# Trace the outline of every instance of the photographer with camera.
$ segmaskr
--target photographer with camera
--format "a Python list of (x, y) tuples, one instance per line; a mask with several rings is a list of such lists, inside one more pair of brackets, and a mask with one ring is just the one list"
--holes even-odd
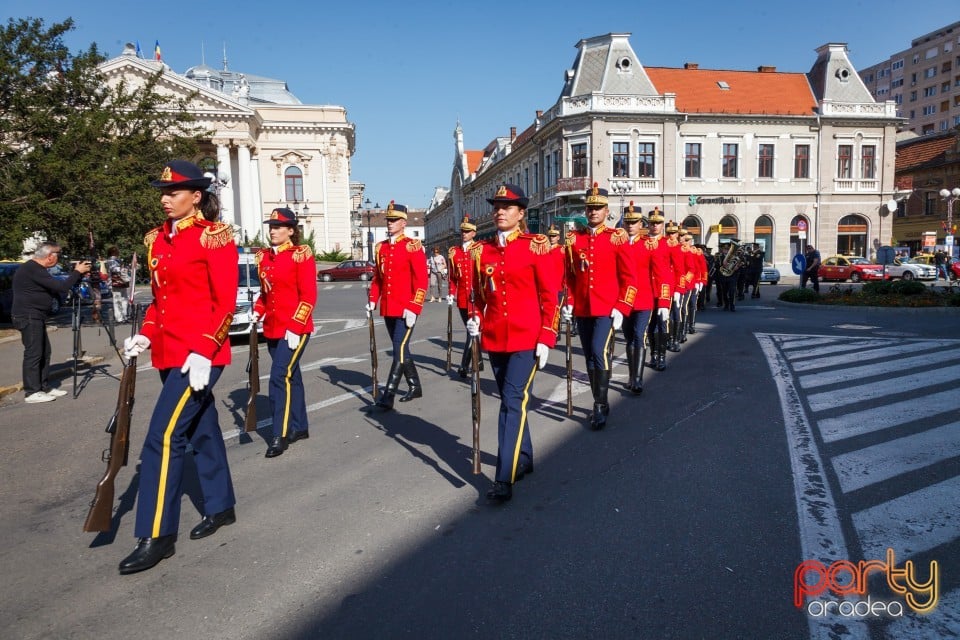
[(105, 268), (108, 275), (112, 290), (113, 315), (115, 323), (122, 323), (127, 321), (129, 314), (129, 298), (130, 274), (121, 261), (119, 249), (113, 245), (108, 251), (108, 258), (105, 263)]
[(50, 388), (48, 379), (51, 354), (51, 346), (46, 330), (46, 321), (50, 314), (54, 297), (64, 295), (90, 270), (92, 265), (89, 261), (81, 261), (75, 264), (73, 270), (65, 280), (57, 280), (47, 270), (56, 264), (62, 248), (54, 242), (43, 242), (35, 251), (32, 257), (17, 270), (12, 280), (13, 301), (11, 314), (13, 325), (20, 332), (24, 349), (22, 371), (25, 402), (30, 403), (48, 402), (67, 394), (64, 390)]

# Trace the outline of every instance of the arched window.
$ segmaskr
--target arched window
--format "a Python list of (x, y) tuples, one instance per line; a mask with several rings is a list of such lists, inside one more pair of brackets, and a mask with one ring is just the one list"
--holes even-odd
[(795, 215), (791, 221), (790, 232), (791, 257), (797, 254), (802, 254), (807, 244), (810, 244), (811, 232), (811, 227), (810, 220), (804, 215)]
[(773, 246), (774, 228), (773, 221), (768, 215), (762, 215), (756, 219), (754, 226), (754, 242), (760, 245), (764, 253), (764, 262), (773, 262)]
[(284, 171), (285, 193), (285, 200), (288, 202), (303, 202), (303, 173), (298, 167), (290, 166)]
[(867, 257), (867, 234), (868, 224), (866, 218), (857, 214), (848, 214), (839, 220), (837, 231), (837, 254)]
[(719, 236), (719, 242), (729, 239), (743, 240), (739, 237), (739, 225), (737, 220), (731, 215), (725, 215), (720, 221), (721, 229)]
[(682, 224), (683, 228), (693, 236), (695, 245), (703, 243), (703, 230), (701, 221), (696, 216), (690, 215), (683, 220)]

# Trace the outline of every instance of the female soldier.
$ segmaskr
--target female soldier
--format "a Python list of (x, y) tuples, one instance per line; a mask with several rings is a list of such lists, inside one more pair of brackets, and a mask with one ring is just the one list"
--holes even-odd
[(206, 190), (212, 181), (194, 163), (178, 160), (167, 163), (159, 180), (150, 183), (161, 190), (160, 202), (167, 220), (145, 236), (153, 297), (139, 333), (124, 340), (125, 355), (134, 356), (151, 347), (153, 366), (159, 370), (162, 386), (150, 422), (142, 450), (135, 534), (139, 539), (135, 550), (118, 565), (121, 575), (148, 569), (174, 554), (179, 523), (183, 461), (188, 441), (192, 445), (204, 504), (204, 519), (189, 533), (192, 540), (213, 534), (220, 527), (235, 522), (235, 497), (223, 439), (211, 390), (231, 358), (228, 335), (236, 300), (238, 276), (238, 256), (230, 225), (217, 222), (220, 206), (215, 196)]
[(254, 305), (256, 316), (264, 318), (263, 332), (272, 360), (269, 385), (269, 393), (273, 423), (273, 438), (264, 456), (270, 458), (281, 455), (289, 443), (309, 437), (304, 389), (299, 363), (313, 329), (312, 312), (317, 298), (316, 263), (308, 245), (299, 245), (300, 234), (295, 213), (286, 207), (273, 210), (268, 221), (271, 247), (259, 251), (256, 256), (261, 287), (261, 293)]

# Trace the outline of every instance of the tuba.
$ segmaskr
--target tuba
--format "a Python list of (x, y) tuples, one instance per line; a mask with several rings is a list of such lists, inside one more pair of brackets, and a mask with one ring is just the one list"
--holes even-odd
[(735, 273), (743, 266), (745, 259), (743, 247), (737, 242), (731, 240), (729, 249), (722, 259), (719, 269), (720, 274), (726, 277), (732, 276)]

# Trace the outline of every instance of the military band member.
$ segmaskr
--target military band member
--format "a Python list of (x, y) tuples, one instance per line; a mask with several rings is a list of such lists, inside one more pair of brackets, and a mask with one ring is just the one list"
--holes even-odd
[[(721, 241), (718, 259), (718, 269), (717, 273), (718, 289), (718, 306), (721, 306), (721, 298), (722, 300), (722, 307), (727, 311), (735, 312), (736, 291), (738, 276), (738, 271), (734, 270), (731, 274), (727, 275), (723, 273), (724, 262), (731, 248), (731, 242), (735, 245), (739, 242), (737, 239)], [(732, 250), (736, 251), (736, 247)]]
[(701, 261), (699, 251), (693, 244), (693, 235), (688, 231), (684, 230), (680, 235), (681, 247), (683, 251), (688, 290), (681, 302), (681, 310), (682, 324), (680, 332), (680, 342), (684, 344), (687, 340), (687, 334), (691, 329), (696, 310), (696, 305), (699, 293), (703, 286)]
[(139, 540), (134, 551), (118, 565), (121, 575), (148, 569), (174, 554), (180, 514), (184, 460), (188, 442), (192, 445), (203, 501), (204, 518), (190, 533), (191, 539), (202, 538), (235, 521), (235, 496), (212, 390), (231, 357), (228, 333), (236, 302), (238, 282), (238, 255), (230, 225), (219, 223), (219, 202), (207, 189), (212, 181), (195, 164), (178, 160), (167, 163), (159, 180), (150, 183), (161, 190), (160, 204), (168, 220), (145, 235), (153, 298), (147, 309), (140, 333), (124, 340), (125, 353), (132, 357), (151, 347), (153, 366), (159, 370), (162, 386), (148, 428), (141, 455), (135, 534)]
[[(640, 208), (631, 203), (623, 211), (623, 223), (628, 236), (628, 252), (635, 271), (635, 281), (637, 292), (632, 310), (622, 326), (625, 340), (628, 369), (627, 389), (636, 394), (643, 392), (643, 369), (645, 365), (644, 359), (646, 354), (645, 338), (655, 304), (655, 282), (665, 279), (666, 275), (660, 271), (667, 267), (655, 260), (654, 252), (647, 245), (647, 236), (641, 232), (643, 219)], [(670, 299), (668, 295), (664, 303)]]
[(255, 258), (262, 291), (254, 306), (255, 316), (263, 318), (263, 332), (272, 361), (269, 384), (269, 391), (273, 428), (273, 437), (264, 457), (271, 458), (281, 455), (289, 444), (309, 437), (305, 395), (300, 366), (301, 359), (314, 328), (312, 314), (317, 299), (316, 262), (309, 246), (299, 244), (300, 236), (296, 214), (288, 208), (278, 208), (273, 210), (265, 224), (269, 225), (270, 248), (260, 249)]
[(627, 238), (626, 230), (607, 227), (604, 223), (609, 213), (607, 191), (599, 188), (595, 182), (593, 187), (587, 190), (585, 203), (588, 226), (585, 231), (570, 231), (567, 235), (567, 284), (571, 293), (563, 309), (564, 320), (575, 316), (593, 394), (593, 412), (590, 423), (592, 429), (599, 430), (605, 426), (609, 411), (608, 390), (612, 368), (612, 353), (615, 331), (620, 329), (624, 319), (632, 311), (636, 296), (634, 268), (625, 249)]
[(474, 288), (478, 305), (466, 326), (473, 335), (481, 335), (481, 346), (488, 354), (501, 400), (498, 422), (498, 450), (495, 480), (486, 497), (493, 502), (502, 503), (512, 499), (512, 484), (533, 470), (533, 454), (528, 422), (531, 390), (536, 371), (546, 365), (549, 351), (556, 343), (558, 273), (551, 263), (547, 236), (524, 233), (524, 220), (528, 199), (518, 185), (502, 184), (489, 202), (493, 205), (493, 216), (498, 236), (475, 246), (472, 253), (474, 261)]
[(393, 345), (393, 358), (385, 389), (375, 404), (376, 408), (386, 411), (393, 409), (394, 400), (401, 376), (405, 376), (408, 384), (408, 391), (399, 401), (405, 402), (422, 397), (422, 385), (409, 346), (413, 329), (424, 303), (428, 281), (426, 257), (421, 242), (404, 235), (407, 219), (407, 207), (390, 201), (386, 214), (388, 239), (377, 244), (374, 251), (376, 268), (369, 292), (367, 311), (371, 314), (379, 302), (381, 314)]
[[(449, 248), (448, 257), (450, 265), (450, 270), (447, 301), (448, 305), (456, 305), (465, 327), (467, 321), (473, 282), (473, 278), (471, 250), (475, 245), (477, 230), (475, 223), (465, 215), (460, 226), (461, 238), (460, 245)], [(472, 364), (471, 351), (474, 338), (468, 334), (464, 346), (461, 363), (457, 370), (459, 377), (466, 378), (472, 373)], [(484, 370), (482, 358), (479, 362), (480, 371)]]
[(673, 298), (674, 278), (671, 262), (671, 252), (664, 235), (664, 218), (657, 207), (648, 217), (648, 235), (645, 245), (654, 255), (654, 260), (660, 268), (654, 270), (654, 314), (651, 319), (648, 332), (648, 341), (651, 351), (650, 366), (658, 371), (664, 371), (666, 367), (665, 356), (669, 324), (669, 316)]
[(680, 352), (679, 340), (682, 323), (682, 316), (681, 311), (684, 298), (688, 290), (686, 277), (687, 277), (681, 245), (679, 239), (679, 227), (672, 219), (667, 225), (665, 230), (667, 235), (666, 243), (670, 250), (671, 267), (673, 271), (674, 283), (667, 344), (666, 349), (672, 352)]

